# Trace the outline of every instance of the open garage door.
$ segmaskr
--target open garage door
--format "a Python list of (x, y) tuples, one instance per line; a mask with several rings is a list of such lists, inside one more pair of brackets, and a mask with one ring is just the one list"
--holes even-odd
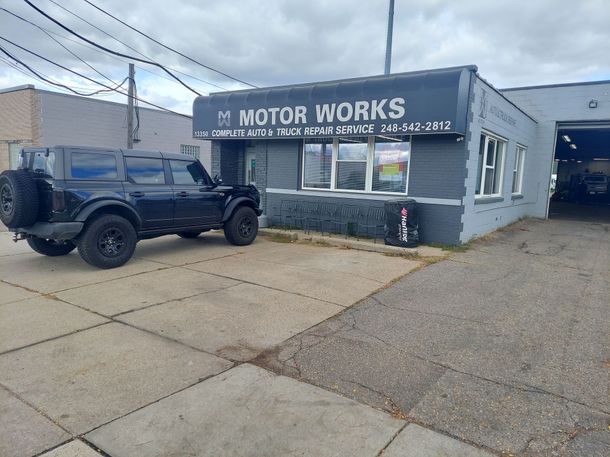
[(585, 123), (563, 123), (558, 125), (556, 142), (551, 198), (549, 206), (549, 218), (565, 218), (579, 220), (598, 220), (602, 222), (610, 222), (610, 193), (609, 189), (610, 173), (610, 122), (589, 122)]

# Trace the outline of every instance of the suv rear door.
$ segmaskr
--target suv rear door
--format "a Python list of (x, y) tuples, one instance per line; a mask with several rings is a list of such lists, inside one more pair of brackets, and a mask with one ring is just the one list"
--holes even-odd
[(126, 182), (124, 183), (125, 197), (136, 209), (142, 220), (142, 230), (146, 230), (170, 227), (173, 220), (174, 200), (172, 187), (167, 178), (162, 157), (159, 152), (157, 157), (152, 153), (146, 153), (146, 156), (128, 155), (124, 157), (126, 172)]
[(223, 214), (223, 194), (216, 189), (211, 180), (199, 162), (194, 160), (186, 160), (168, 159), (172, 177), (175, 202), (174, 219), (174, 226), (179, 227), (214, 225), (221, 222)]

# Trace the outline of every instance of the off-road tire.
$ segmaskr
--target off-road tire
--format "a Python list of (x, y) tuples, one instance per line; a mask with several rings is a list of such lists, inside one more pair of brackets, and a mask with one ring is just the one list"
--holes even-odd
[(0, 219), (8, 228), (26, 227), (35, 224), (39, 209), (39, 198), (37, 186), (34, 180), (26, 170), (5, 170), (0, 175)]
[(119, 267), (129, 261), (133, 254), (137, 243), (137, 234), (132, 224), (124, 218), (116, 215), (109, 214), (105, 214), (97, 217), (87, 223), (82, 234), (77, 240), (78, 251), (82, 259), (89, 264), (102, 269), (107, 269)]
[(40, 254), (53, 257), (66, 255), (73, 251), (77, 246), (71, 241), (64, 241), (66, 242), (33, 237), (27, 239), (27, 242), (34, 251)]
[(182, 232), (178, 233), (178, 236), (182, 238), (189, 239), (197, 238), (203, 232), (199, 231), (192, 231), (190, 232)]
[(258, 228), (258, 219), (256, 213), (252, 208), (245, 206), (241, 206), (234, 211), (230, 219), (225, 223), (224, 230), (225, 237), (231, 244), (240, 246), (251, 244), (257, 236)]

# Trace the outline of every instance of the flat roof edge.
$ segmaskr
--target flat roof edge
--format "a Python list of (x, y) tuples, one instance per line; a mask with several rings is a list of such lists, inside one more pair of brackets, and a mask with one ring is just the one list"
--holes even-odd
[(563, 83), (543, 85), (527, 86), (514, 87), (510, 88), (499, 89), (500, 92), (510, 91), (529, 90), (537, 89), (554, 88), (566, 87), (581, 86), (597, 85), (610, 84), (610, 80), (600, 80), (598, 81), (591, 81), (568, 83)]
[(0, 89), (0, 93), (7, 93), (31, 89), (35, 89), (35, 86), (31, 84), (27, 84), (23, 85), (15, 86), (3, 89)]

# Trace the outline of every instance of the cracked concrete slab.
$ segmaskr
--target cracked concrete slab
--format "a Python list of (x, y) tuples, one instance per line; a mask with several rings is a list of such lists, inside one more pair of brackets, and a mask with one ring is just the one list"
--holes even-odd
[(103, 323), (109, 321), (102, 317), (57, 300), (40, 296), (34, 298), (4, 305), (0, 307), (0, 353), (29, 345)]
[(72, 289), (55, 294), (58, 298), (108, 316), (126, 312), (131, 310), (218, 290), (238, 284), (236, 281), (181, 268), (171, 268), (162, 270), (153, 271), (101, 283)]
[(74, 440), (57, 448), (43, 454), (39, 457), (101, 457), (101, 454), (95, 451), (80, 440)]
[[(524, 221), (496, 234), (490, 241), (478, 242), (468, 251), (411, 274), (337, 316), (261, 354), (254, 363), (319, 385), (377, 407), (406, 415), (469, 441), (498, 450), (507, 450), (545, 456), (571, 446), (591, 449), (591, 456), (606, 445), (595, 437), (599, 426), (610, 420), (607, 390), (610, 328), (608, 303), (609, 291), (610, 239), (608, 225), (554, 221)], [(580, 428), (593, 428), (567, 439)], [(458, 407), (450, 399), (463, 398)]]
[[(259, 256), (244, 254), (227, 258), (192, 264), (187, 268), (241, 280), (307, 296), (345, 306), (349, 306), (385, 285), (389, 277), (394, 278), (404, 275), (419, 265), (415, 262), (400, 258), (394, 258), (375, 253), (358, 252), (365, 257), (372, 271), (381, 270), (387, 264), (390, 270), (381, 279), (372, 279), (359, 275), (364, 265), (353, 261), (353, 252), (332, 248), (321, 249), (313, 246), (291, 244), (285, 247), (281, 245), (274, 247), (272, 252), (266, 253), (265, 260)], [(274, 253), (289, 248), (294, 257), (311, 257), (302, 265), (295, 265), (287, 263), (276, 263)], [(342, 265), (340, 269), (332, 267), (337, 264)], [(293, 261), (297, 264), (301, 261)]]
[(195, 383), (199, 380), (218, 373), (230, 367), (231, 363), (213, 356), (118, 323), (110, 323), (0, 356), (0, 383), (19, 395), (75, 434), (81, 434), (93, 428)]
[(6, 283), (0, 280), (0, 306), (9, 303), (34, 297), (38, 295), (36, 292), (30, 291), (23, 288)]
[(86, 434), (86, 439), (113, 456), (148, 457), (176, 455), (189, 455), (198, 457), (223, 455), (257, 457), (296, 455), (370, 457), (378, 454), (403, 426), (404, 422), (345, 398), (247, 364), (244, 364)]
[(70, 435), (41, 414), (5, 390), (0, 387), (0, 456), (13, 457), (30, 457), (70, 439)]
[(383, 457), (492, 457), (493, 454), (444, 435), (422, 427), (415, 424), (410, 424), (403, 430), (398, 435), (387, 448), (383, 452)]
[(254, 357), (264, 350), (340, 312), (343, 308), (339, 306), (292, 294), (250, 284), (240, 284), (229, 288), (159, 305), (119, 316), (119, 320), (177, 340), (217, 355), (235, 360), (245, 361)]
[(0, 264), (2, 268), (2, 280), (25, 288), (43, 293), (50, 293), (127, 276), (148, 271), (159, 269), (160, 264), (138, 259), (133, 259), (120, 268), (102, 270), (86, 264), (75, 251), (65, 256), (57, 257), (49, 257), (37, 254), (16, 257), (5, 257), (0, 259)]

